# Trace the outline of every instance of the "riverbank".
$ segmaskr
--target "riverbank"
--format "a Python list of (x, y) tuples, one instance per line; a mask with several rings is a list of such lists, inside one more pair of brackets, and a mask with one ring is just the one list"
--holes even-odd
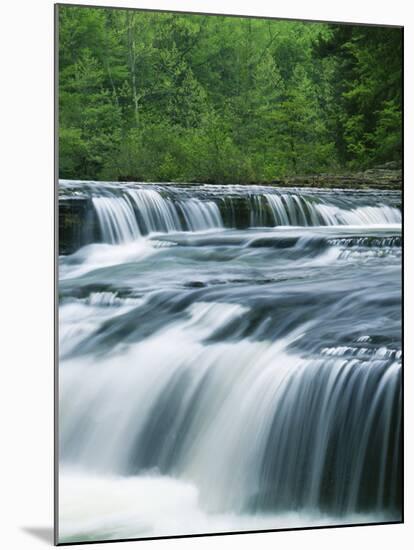
[[(334, 173), (324, 173), (286, 176), (267, 181), (226, 182), (211, 180), (196, 183), (205, 183), (211, 185), (233, 185), (231, 184), (244, 185), (277, 186), (282, 188), (293, 187), (329, 189), (364, 190), (402, 190), (403, 176), (399, 163), (390, 162), (384, 165), (362, 171)], [(132, 176), (131, 177), (119, 179), (120, 183), (137, 182), (140, 180)], [(173, 181), (167, 182), (162, 183), (167, 184), (194, 185), (194, 183)]]
[(399, 168), (380, 167), (359, 172), (338, 174), (321, 174), (302, 176), (293, 176), (273, 181), (271, 185), (277, 185), (281, 187), (290, 187), (295, 186), (331, 189), (335, 188), (346, 189), (361, 189), (402, 190), (402, 170)]

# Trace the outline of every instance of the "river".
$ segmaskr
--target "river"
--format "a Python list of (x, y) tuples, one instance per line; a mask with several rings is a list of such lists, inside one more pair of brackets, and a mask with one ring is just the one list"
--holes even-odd
[(401, 196), (399, 192), (302, 189), (232, 185), (126, 184), (61, 180), (59, 186), (60, 200), (86, 201), (98, 228), (86, 237), (83, 246), (59, 257), (59, 542), (67, 542), (392, 521), (401, 520)]

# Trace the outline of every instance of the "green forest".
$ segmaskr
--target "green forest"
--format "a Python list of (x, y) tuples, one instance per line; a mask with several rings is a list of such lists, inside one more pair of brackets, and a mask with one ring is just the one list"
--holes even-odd
[(402, 31), (398, 28), (349, 25), (203, 15), (187, 15), (101, 8), (59, 7), (59, 172), (61, 178), (127, 181), (176, 181), (222, 183), (265, 183), (288, 175), (360, 170), (402, 159)]

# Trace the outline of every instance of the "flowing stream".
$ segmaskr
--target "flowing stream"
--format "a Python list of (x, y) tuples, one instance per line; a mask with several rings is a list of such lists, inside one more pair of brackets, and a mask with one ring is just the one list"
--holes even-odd
[(229, 185), (130, 184), (60, 181), (61, 200), (86, 201), (98, 228), (83, 247), (60, 257), (59, 297), (59, 424), (60, 445), (59, 528), (60, 542), (390, 521), (401, 520), (401, 198), (399, 192), (292, 189)]

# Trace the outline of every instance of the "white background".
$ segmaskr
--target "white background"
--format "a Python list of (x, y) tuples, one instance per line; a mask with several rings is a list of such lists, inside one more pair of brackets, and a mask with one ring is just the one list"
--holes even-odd
[[(0, 408), (0, 548), (20, 550), (46, 548), (48, 543), (42, 538), (52, 526), (53, 382), (53, 0), (9, 0), (2, 4), (0, 12), (0, 94), (1, 165), (0, 169)], [(413, 487), (414, 469), (412, 435), (413, 418), (412, 307), (407, 307), (412, 302), (413, 196), (413, 131), (414, 93), (413, 86), (414, 20), (410, 13), (410, 0), (292, 0), (281, 2), (274, 0), (121, 0), (96, 0), (96, 4), (299, 18), (354, 21), (405, 25), (406, 143), (405, 198), (406, 226), (406, 348), (405, 369), (406, 487), (406, 525), (306, 531), (113, 544), (111, 548), (191, 549), (279, 548), (336, 549), (374, 549), (410, 548), (409, 539), (414, 533)]]

